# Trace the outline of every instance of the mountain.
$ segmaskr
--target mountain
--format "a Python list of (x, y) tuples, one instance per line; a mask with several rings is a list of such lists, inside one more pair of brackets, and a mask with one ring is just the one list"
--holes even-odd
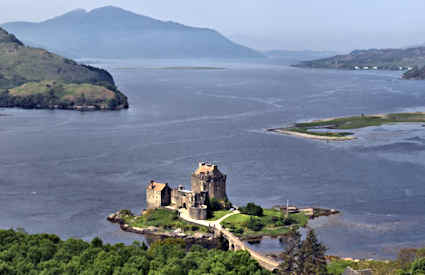
[(128, 107), (127, 99), (117, 88), (112, 77), (107, 71), (89, 66), (81, 65), (72, 60), (67, 59), (42, 49), (27, 47), (13, 35), (0, 28), (0, 107), (48, 108), (74, 109), (90, 107), (92, 109), (115, 109)]
[(2, 27), (24, 39), (29, 45), (40, 45), (52, 51), (76, 58), (88, 57), (95, 58), (229, 58), (253, 58), (264, 57), (259, 53), (246, 47), (234, 43), (216, 31), (211, 29), (190, 27), (174, 22), (157, 20), (149, 17), (136, 14), (116, 7), (110, 6), (96, 9), (89, 12), (79, 9), (40, 23), (18, 22), (5, 23)]
[(380, 49), (356, 50), (347, 55), (337, 55), (333, 57), (309, 61), (304, 61), (294, 66), (300, 67), (317, 68), (347, 69), (364, 68), (364, 67), (381, 69), (388, 70), (397, 70), (416, 67), (421, 67), (425, 66), (425, 47), (414, 47), (416, 48), (398, 49)]

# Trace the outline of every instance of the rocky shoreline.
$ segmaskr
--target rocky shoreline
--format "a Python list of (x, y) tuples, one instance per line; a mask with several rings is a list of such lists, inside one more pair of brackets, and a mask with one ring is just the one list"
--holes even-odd
[(217, 237), (212, 233), (203, 233), (199, 232), (192, 235), (186, 234), (178, 229), (171, 231), (165, 231), (158, 227), (150, 226), (145, 228), (139, 227), (133, 227), (128, 224), (122, 219), (120, 215), (120, 211), (112, 214), (107, 217), (108, 221), (115, 224), (119, 224), (120, 228), (122, 231), (134, 233), (144, 235), (154, 240), (157, 240), (171, 238), (176, 238), (184, 240), (189, 247), (196, 244), (209, 249), (216, 248), (223, 249), (223, 238)]
[(333, 141), (347, 141), (356, 139), (356, 137), (352, 136), (337, 137), (325, 136), (302, 133), (285, 129), (281, 129), (277, 128), (278, 129), (267, 129), (268, 132), (272, 132), (280, 134), (284, 134), (299, 137), (322, 140)]

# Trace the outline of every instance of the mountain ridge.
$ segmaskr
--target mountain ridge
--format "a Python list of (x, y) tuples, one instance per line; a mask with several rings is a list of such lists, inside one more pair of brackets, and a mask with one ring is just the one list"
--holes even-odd
[(414, 48), (400, 49), (377, 49), (355, 50), (348, 54), (344, 55), (337, 55), (332, 57), (314, 60), (300, 62), (299, 64), (293, 65), (297, 67), (316, 68), (345, 69), (352, 69), (371, 68), (387, 70), (397, 70), (425, 66), (425, 47), (412, 47)]
[(260, 58), (264, 57), (261, 53), (233, 42), (215, 30), (208, 28), (193, 27), (170, 21), (163, 21), (112, 6), (107, 6), (88, 11), (80, 9), (74, 10), (47, 20), (36, 23), (19, 21), (6, 23), (1, 26), (19, 36), (26, 42), (32, 45), (41, 45), (50, 50), (76, 58), (90, 57), (95, 58)]

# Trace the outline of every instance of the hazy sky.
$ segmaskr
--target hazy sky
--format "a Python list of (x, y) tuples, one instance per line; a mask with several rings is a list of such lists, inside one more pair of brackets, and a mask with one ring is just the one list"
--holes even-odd
[(41, 21), (64, 13), (77, 8), (91, 9), (108, 5), (113, 5), (145, 15), (164, 20), (171, 20), (188, 25), (214, 28), (235, 41), (257, 49), (279, 49), (302, 50), (306, 49), (347, 51), (357, 48), (401, 47), (418, 44), (425, 43), (425, 0), (208, 0), (116, 0), (110, 1), (96, 0), (0, 0), (0, 22), (17, 21)]

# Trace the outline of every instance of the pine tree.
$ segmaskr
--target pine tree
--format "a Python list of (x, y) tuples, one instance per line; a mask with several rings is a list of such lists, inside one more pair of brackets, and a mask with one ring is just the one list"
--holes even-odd
[(280, 258), (283, 260), (279, 267), (279, 274), (294, 274), (294, 273), (296, 269), (296, 262), (301, 245), (301, 236), (299, 232), (297, 231), (292, 231), (290, 236), (288, 237), (286, 246), (285, 251), (280, 254)]
[(284, 261), (279, 265), (279, 274), (286, 275), (292, 274), (299, 275), (327, 275), (327, 265), (325, 256), (326, 248), (318, 240), (313, 230), (311, 230), (304, 241), (301, 241), (301, 235), (296, 231), (290, 233), (293, 234), (289, 237), (285, 251), (280, 254), (280, 258)]
[(327, 248), (319, 242), (315, 234), (314, 230), (310, 230), (305, 240), (302, 242), (297, 260), (297, 274), (308, 274), (327, 275), (327, 267), (325, 255)]

